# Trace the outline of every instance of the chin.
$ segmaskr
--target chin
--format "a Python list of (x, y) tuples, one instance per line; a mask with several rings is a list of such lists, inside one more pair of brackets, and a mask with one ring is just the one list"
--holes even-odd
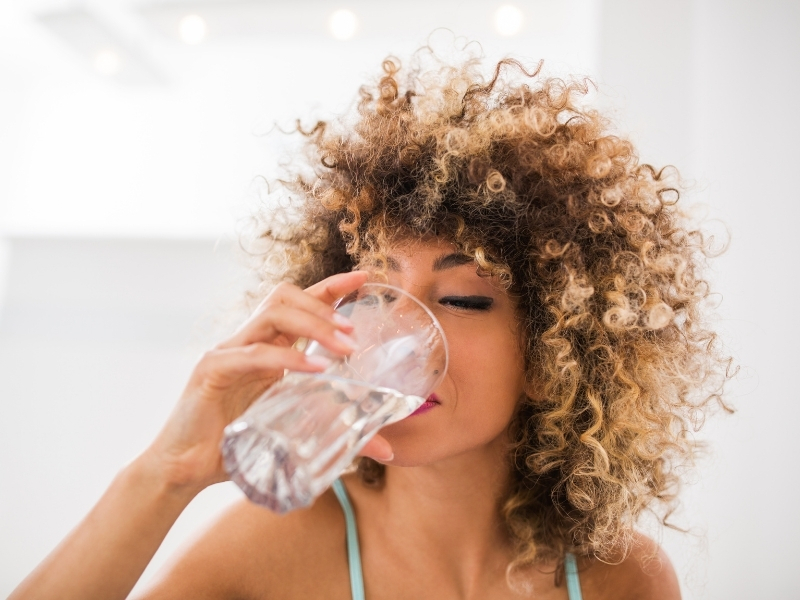
[(384, 428), (380, 432), (390, 444), (394, 453), (394, 458), (390, 461), (383, 463), (388, 466), (407, 467), (415, 467), (429, 465), (459, 453), (448, 451), (448, 447), (443, 441), (443, 436), (429, 431), (424, 434), (418, 431), (413, 431), (408, 428), (396, 427), (402, 423), (398, 423)]
[(381, 430), (380, 434), (385, 437), (390, 444), (394, 453), (394, 458), (388, 462), (379, 461), (388, 466), (409, 467), (421, 466), (439, 460), (443, 449), (440, 444), (431, 443), (430, 439), (437, 439), (437, 436), (423, 435), (409, 431), (405, 428), (396, 428), (399, 423), (387, 427)]
[(441, 457), (432, 459), (430, 456), (423, 453), (410, 451), (411, 452), (401, 452), (395, 451), (395, 457), (389, 462), (378, 461), (387, 466), (409, 468), (425, 466), (437, 462)]

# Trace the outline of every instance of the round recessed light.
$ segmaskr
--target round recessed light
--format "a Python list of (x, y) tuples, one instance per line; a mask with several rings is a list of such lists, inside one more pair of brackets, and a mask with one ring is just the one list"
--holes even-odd
[(494, 23), (496, 31), (501, 35), (506, 36), (513, 36), (520, 32), (522, 28), (524, 17), (522, 11), (517, 7), (509, 3), (498, 8), (494, 15)]
[(358, 18), (352, 11), (345, 9), (340, 9), (332, 13), (328, 22), (328, 27), (330, 32), (333, 37), (339, 40), (347, 40), (352, 38), (355, 34), (358, 28)]
[(99, 73), (106, 76), (112, 76), (119, 72), (122, 66), (122, 61), (118, 52), (110, 48), (100, 49), (94, 56), (93, 61), (94, 69)]
[(201, 43), (206, 37), (208, 29), (205, 21), (201, 16), (194, 14), (183, 16), (178, 27), (180, 39), (185, 43), (193, 45)]

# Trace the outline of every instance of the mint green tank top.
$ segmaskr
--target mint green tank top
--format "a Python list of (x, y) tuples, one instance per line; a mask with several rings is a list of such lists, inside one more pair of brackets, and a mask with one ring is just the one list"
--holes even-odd
[[(345, 488), (341, 480), (337, 479), (333, 484), (333, 490), (342, 507), (346, 523), (346, 540), (351, 587), (352, 600), (365, 600), (365, 594), (358, 536), (354, 512)], [(567, 553), (565, 557), (565, 575), (569, 600), (582, 600), (582, 595), (576, 561), (573, 554)]]

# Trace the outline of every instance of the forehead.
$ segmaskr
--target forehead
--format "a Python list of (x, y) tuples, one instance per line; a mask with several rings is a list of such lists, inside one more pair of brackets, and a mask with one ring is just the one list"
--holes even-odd
[(425, 240), (405, 240), (392, 244), (386, 251), (387, 266), (390, 271), (401, 271), (413, 268), (427, 268), (433, 271), (441, 271), (465, 265), (474, 265), (475, 261), (473, 257), (465, 254), (457, 249), (455, 245), (446, 241), (435, 239)]

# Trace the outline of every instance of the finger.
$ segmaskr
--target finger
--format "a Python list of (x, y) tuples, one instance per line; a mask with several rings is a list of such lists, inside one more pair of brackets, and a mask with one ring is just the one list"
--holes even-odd
[(366, 282), (369, 275), (368, 271), (353, 271), (353, 272), (338, 274), (327, 278), (307, 288), (305, 292), (329, 305), (343, 296), (359, 288)]
[[(294, 306), (312, 313), (324, 318), (333, 318), (335, 314), (334, 308), (330, 302), (324, 301), (318, 298), (313, 294), (294, 285), (284, 283), (277, 286), (274, 291), (263, 304), (263, 311), (269, 310), (270, 306), (281, 305), (287, 305)], [(334, 276), (323, 281), (322, 283), (331, 279), (337, 280), (350, 273), (347, 273)], [(353, 327), (346, 319), (340, 323), (346, 327)]]
[(380, 462), (390, 462), (394, 457), (392, 448), (388, 441), (384, 437), (379, 434), (375, 434), (367, 443), (359, 453), (359, 455), (371, 458)]
[(219, 349), (246, 345), (255, 341), (270, 341), (279, 334), (274, 333), (270, 334), (270, 325), (271, 313), (279, 306), (292, 306), (329, 320), (333, 326), (347, 333), (353, 330), (353, 325), (346, 317), (335, 312), (328, 297), (336, 293), (335, 299), (359, 287), (366, 279), (368, 273), (361, 271), (339, 274), (328, 278), (304, 291), (290, 283), (281, 283), (265, 298), (253, 314), (236, 332), (231, 338), (218, 345)]
[[(355, 348), (355, 342), (339, 328), (335, 321), (323, 318), (292, 306), (276, 306), (271, 309), (249, 327), (233, 338), (228, 343), (232, 346), (244, 346), (256, 343), (272, 343), (280, 336), (284, 336), (290, 345), (296, 338), (303, 337), (317, 341), (330, 351), (342, 355), (350, 354)], [(234, 344), (230, 342), (239, 342)]]
[(289, 347), (282, 347), (266, 344), (256, 343), (246, 346), (212, 351), (206, 354), (195, 369), (195, 377), (207, 383), (223, 386), (232, 382), (243, 375), (253, 375), (281, 373), (285, 370), (308, 372), (321, 372), (332, 362), (323, 356), (308, 356)]

